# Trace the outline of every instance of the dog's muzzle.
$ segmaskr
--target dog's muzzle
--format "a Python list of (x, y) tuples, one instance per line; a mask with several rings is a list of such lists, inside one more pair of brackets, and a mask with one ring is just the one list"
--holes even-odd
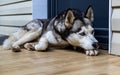
[(91, 45), (96, 49), (100, 48), (99, 47), (99, 46), (98, 42), (95, 42)]

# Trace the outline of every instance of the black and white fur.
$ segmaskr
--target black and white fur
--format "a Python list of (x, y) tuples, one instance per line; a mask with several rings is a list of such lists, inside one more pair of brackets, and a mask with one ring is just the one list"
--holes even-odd
[(68, 9), (62, 12), (52, 19), (50, 22), (45, 24), (45, 23), (38, 19), (36, 20), (34, 20), (25, 25), (25, 26), (26, 27), (22, 28), (12, 35), (7, 39), (4, 41), (3, 48), (6, 49), (12, 49), (16, 51), (20, 50), (20, 46), (23, 45), (24, 45), (25, 48), (29, 50), (33, 49), (37, 51), (43, 51), (47, 49), (49, 45), (50, 46), (67, 47), (67, 46), (72, 45), (74, 47), (80, 47), (86, 50), (86, 55), (97, 55), (99, 53), (97, 49), (98, 49), (98, 41), (95, 39), (94, 34), (94, 28), (92, 27), (92, 23), (94, 19), (94, 17), (93, 10), (91, 6), (89, 6), (85, 13), (82, 12), (78, 10), (74, 9)]

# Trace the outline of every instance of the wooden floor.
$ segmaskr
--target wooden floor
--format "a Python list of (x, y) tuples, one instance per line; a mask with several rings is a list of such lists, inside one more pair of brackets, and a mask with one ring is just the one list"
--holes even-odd
[(101, 51), (101, 54), (98, 56), (87, 56), (84, 54), (76, 51), (66, 50), (60, 50), (58, 49), (47, 52), (42, 52), (30, 51), (24, 50), (21, 52), (15, 53), (9, 50), (2, 50), (1, 46), (0, 48), (0, 75), (120, 75), (120, 57), (116, 56), (109, 55), (108, 56), (107, 51)]

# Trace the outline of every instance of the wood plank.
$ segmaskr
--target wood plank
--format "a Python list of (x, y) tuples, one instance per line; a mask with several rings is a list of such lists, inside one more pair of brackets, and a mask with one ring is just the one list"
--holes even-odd
[(32, 51), (22, 50), (22, 52), (18, 53), (11, 52), (11, 50), (3, 50), (1, 46), (0, 48), (0, 61), (1, 59), (0, 66), (0, 74), (3, 75), (119, 75), (120, 73), (120, 58), (115, 56), (109, 55), (108, 55), (107, 51), (101, 50), (100, 49), (101, 53), (99, 56), (86, 56), (85, 54), (75, 51), (68, 50), (62, 49), (53, 49), (49, 52), (42, 52)]
[(120, 31), (120, 8), (115, 8), (114, 10), (113, 8), (112, 21), (112, 30), (115, 31)]
[(116, 7), (120, 6), (120, 0), (112, 0), (112, 7)]
[(6, 15), (11, 14), (15, 14), (28, 13), (32, 13), (32, 1), (27, 1), (29, 2), (24, 2), (10, 5), (2, 6), (0, 8), (0, 15)]
[(10, 35), (19, 29), (20, 28), (10, 27), (6, 27), (0, 26), (0, 34), (6, 35)]
[(31, 20), (32, 20), (32, 15), (20, 15), (18, 16), (1, 16), (0, 19), (0, 25), (7, 25), (12, 26), (10, 25), (15, 26), (23, 26), (24, 25)]
[(112, 39), (112, 47), (110, 53), (116, 55), (120, 55), (120, 40), (119, 42), (120, 38), (120, 33), (117, 33), (113, 32)]

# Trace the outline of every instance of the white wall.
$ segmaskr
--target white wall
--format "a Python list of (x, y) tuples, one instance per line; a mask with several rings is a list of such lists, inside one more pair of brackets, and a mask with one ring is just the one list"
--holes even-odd
[(47, 10), (48, 5), (47, 7), (48, 3), (47, 5), (48, 0), (33, 0), (29, 1), (25, 0), (0, 0), (0, 34), (7, 35), (8, 35), (16, 31), (18, 28), (12, 26), (22, 26), (24, 25), (33, 19), (47, 19), (48, 15), (48, 10), (47, 12), (48, 8)]
[(19, 29), (14, 26), (22, 26), (29, 22), (31, 19), (32, 21), (32, 0), (26, 1), (28, 0), (0, 0), (0, 34), (6, 35), (10, 35), (12, 33), (18, 30)]
[(47, 19), (47, 11), (48, 13), (47, 8), (47, 0), (32, 0), (33, 2), (32, 1), (33, 5), (32, 11), (33, 19)]

